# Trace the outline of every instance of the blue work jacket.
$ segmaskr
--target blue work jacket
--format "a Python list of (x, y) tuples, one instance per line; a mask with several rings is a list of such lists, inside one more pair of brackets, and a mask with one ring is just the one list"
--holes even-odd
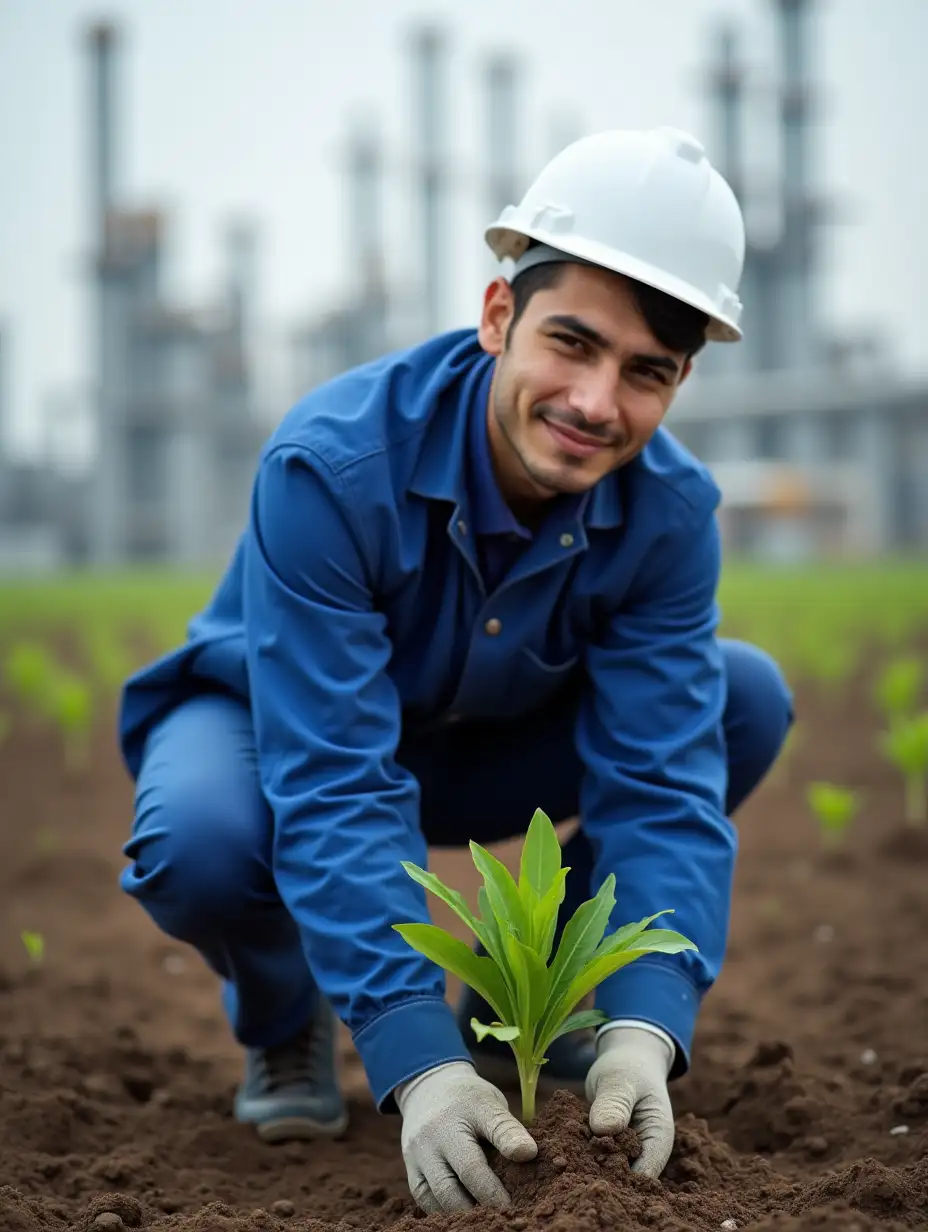
[(593, 891), (611, 871), (617, 880), (614, 926), (673, 906), (673, 925), (696, 943), (699, 953), (643, 957), (599, 986), (596, 1003), (610, 1018), (635, 1017), (663, 1027), (677, 1042), (677, 1071), (686, 1068), (698, 1007), (724, 959), (736, 838), (724, 809), (728, 775), (722, 726), (726, 687), (716, 628), (720, 545), (715, 513), (720, 493), (706, 469), (663, 429), (636, 458), (581, 496), (554, 502), (547, 518), (494, 587), (485, 588), (475, 547), (467, 459), (474, 414), (484, 416), (492, 359), (481, 350), (474, 331), (461, 329), (349, 372), (307, 394), (285, 417), (262, 448), (247, 527), (210, 604), (191, 621), (187, 642), (130, 677), (123, 694), (119, 736), (129, 770), (137, 774), (147, 732), (157, 718), (193, 692), (216, 686), (247, 701), (254, 717), (261, 781), (275, 821), (275, 873), (281, 897), (299, 926), (305, 952), (319, 986), (351, 1032), (379, 1107), (391, 1107), (394, 1086), (432, 1064), (469, 1056), (444, 995), (444, 973), (406, 945), (392, 923), (429, 920), (425, 895), (401, 868), (400, 860), (427, 861), (418, 819), (419, 785), (395, 757), (401, 733), (454, 716), (517, 720), (549, 699), (578, 669), (583, 680), (575, 742), (584, 768), (580, 819), (596, 851)]

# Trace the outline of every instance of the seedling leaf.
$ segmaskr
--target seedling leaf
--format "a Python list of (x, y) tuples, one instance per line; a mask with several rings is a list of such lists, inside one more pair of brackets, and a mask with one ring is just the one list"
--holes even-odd
[(517, 1026), (507, 1026), (497, 1022), (487, 1025), (481, 1023), (473, 1016), (470, 1020), (470, 1024), (477, 1038), (481, 1043), (488, 1035), (503, 1042), (511, 1042), (520, 1037), (520, 1031)]
[(20, 935), (24, 947), (31, 962), (37, 965), (41, 964), (44, 956), (45, 943), (43, 935), (37, 932), (28, 930), (22, 930)]
[(476, 920), (461, 893), (448, 887), (433, 873), (427, 871), (409, 861), (401, 861), (401, 865), (411, 878), (443, 902), (477, 935)]
[(854, 791), (826, 782), (818, 781), (809, 784), (807, 788), (807, 801), (818, 821), (822, 840), (825, 845), (834, 848), (839, 847), (843, 842), (846, 831), (859, 810), (859, 797)]
[(501, 1020), (513, 1020), (514, 1009), (505, 985), (492, 959), (478, 955), (467, 945), (435, 925), (418, 923), (392, 925), (408, 944), (429, 959), (451, 972), (475, 990), (495, 1011)]
[(573, 978), (595, 951), (602, 939), (615, 903), (614, 891), (615, 879), (611, 873), (604, 881), (595, 897), (581, 904), (565, 928), (551, 967), (551, 1000), (557, 1001)]
[(655, 940), (646, 932), (635, 948), (622, 949), (591, 960), (577, 974), (555, 1004), (550, 1005), (543, 1026), (543, 1048), (547, 1048), (552, 1040), (551, 1032), (564, 1017), (589, 993), (607, 978), (642, 956), (657, 953), (672, 955), (688, 950), (695, 950), (696, 946), (682, 935), (664, 930), (655, 930)]
[(470, 848), (475, 866), (482, 875), (492, 912), (501, 928), (505, 922), (521, 939), (528, 940), (530, 930), (517, 885), (509, 871), (496, 857), (472, 840)]
[(561, 849), (555, 830), (546, 814), (537, 808), (528, 827), (521, 855), (519, 889), (527, 909), (530, 901), (526, 896), (526, 889), (530, 888), (538, 899), (543, 899), (553, 885), (561, 867)]
[(601, 1010), (589, 1009), (570, 1014), (550, 1037), (548, 1041), (548, 1046), (562, 1036), (574, 1031), (597, 1027), (609, 1019)]
[(543, 962), (547, 963), (550, 958), (556, 932), (559, 912), (566, 890), (566, 879), (569, 869), (563, 867), (556, 876), (550, 887), (535, 909), (533, 921), (533, 944)]

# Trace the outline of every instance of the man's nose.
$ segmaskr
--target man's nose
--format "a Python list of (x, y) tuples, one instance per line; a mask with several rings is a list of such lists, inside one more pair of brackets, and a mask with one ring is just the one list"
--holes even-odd
[(620, 418), (618, 380), (616, 375), (605, 370), (587, 374), (578, 381), (571, 393), (570, 405), (572, 409), (580, 413), (591, 424), (604, 425), (617, 422)]

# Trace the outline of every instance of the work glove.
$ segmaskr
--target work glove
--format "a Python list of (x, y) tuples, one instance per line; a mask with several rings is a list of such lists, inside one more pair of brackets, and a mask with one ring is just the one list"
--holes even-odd
[(449, 1062), (433, 1068), (396, 1088), (395, 1094), (402, 1121), (401, 1145), (411, 1194), (424, 1213), (470, 1209), (476, 1205), (503, 1207), (510, 1203), (509, 1195), (488, 1162), (478, 1139), (487, 1139), (507, 1160), (524, 1163), (537, 1155), (537, 1145), (523, 1125), (510, 1114), (504, 1093), (478, 1075), (471, 1062)]
[(674, 1122), (667, 1086), (668, 1075), (675, 1055), (675, 1048), (668, 1036), (642, 1026), (610, 1027), (599, 1035), (596, 1058), (586, 1077), (586, 1096), (591, 1105), (589, 1119), (590, 1129), (595, 1135), (616, 1134), (631, 1126), (639, 1137), (642, 1153), (631, 1165), (633, 1171), (657, 1180), (667, 1163), (674, 1143)]

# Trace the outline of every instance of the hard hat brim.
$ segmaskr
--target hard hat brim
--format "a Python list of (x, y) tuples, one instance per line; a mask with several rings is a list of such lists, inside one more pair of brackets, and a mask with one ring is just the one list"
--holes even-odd
[(565, 253), (567, 258), (572, 256), (653, 287), (708, 315), (710, 319), (706, 329), (707, 341), (736, 342), (743, 340), (743, 332), (735, 319), (721, 312), (708, 296), (692, 285), (631, 255), (595, 241), (572, 236), (568, 233), (553, 235), (546, 229), (527, 227), (518, 229), (494, 223), (484, 233), (485, 240), (498, 259), (517, 259), (526, 249), (531, 239), (550, 245)]

